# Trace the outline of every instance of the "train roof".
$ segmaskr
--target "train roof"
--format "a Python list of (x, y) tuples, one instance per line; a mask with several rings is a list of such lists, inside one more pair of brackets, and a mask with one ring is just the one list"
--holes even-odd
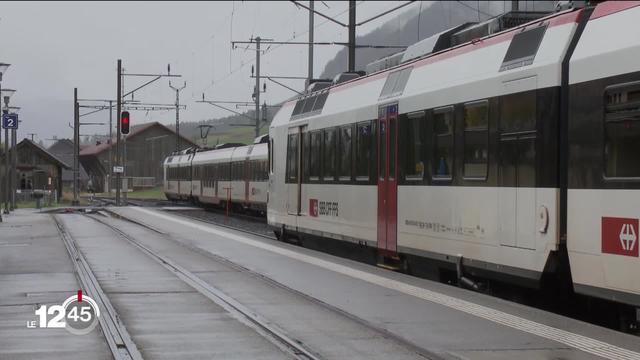
[[(487, 91), (496, 93), (488, 96), (500, 95), (496, 85), (493, 89), (478, 85), (467, 89), (466, 85), (492, 78), (498, 82), (507, 82), (516, 77), (526, 77), (534, 75), (539, 70), (544, 71), (534, 82), (536, 87), (556, 86), (560, 81), (559, 71), (555, 68), (560, 66), (560, 62), (583, 9), (569, 9), (496, 33), (411, 60), (393, 67), (351, 80), (303, 97), (285, 103), (275, 117), (271, 127), (286, 126), (293, 123), (306, 124), (313, 124), (313, 119), (339, 113), (351, 112), (360, 113), (350, 117), (362, 120), (373, 119), (377, 117), (376, 105), (387, 103), (400, 102), (400, 112), (411, 111), (411, 107), (403, 106), (405, 101), (414, 102), (408, 98), (420, 94), (430, 94), (429, 99), (433, 107), (442, 106), (461, 101), (469, 101), (487, 97)], [(511, 62), (509, 56), (517, 56), (518, 48), (509, 50), (511, 42), (522, 47), (521, 41), (528, 40), (519, 35), (542, 27), (540, 38), (529, 62), (523, 65)], [(321, 101), (323, 105), (319, 111), (310, 111), (307, 116), (294, 115), (296, 111), (300, 111), (299, 100), (313, 97), (317, 97), (316, 102)], [(438, 89), (458, 87), (459, 99), (444, 98), (438, 94)]]
[(193, 158), (193, 164), (211, 163), (215, 163), (231, 161), (239, 161), (244, 160), (248, 157), (251, 159), (266, 159), (268, 155), (268, 144), (264, 143), (242, 146), (204, 151), (196, 153)]

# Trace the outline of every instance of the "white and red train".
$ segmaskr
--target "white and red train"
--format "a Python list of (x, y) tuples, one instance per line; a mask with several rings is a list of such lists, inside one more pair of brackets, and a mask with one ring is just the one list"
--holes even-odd
[(183, 151), (168, 157), (164, 163), (164, 190), (166, 198), (177, 200), (187, 200), (206, 205), (220, 205), (224, 207), (228, 204), (235, 209), (251, 210), (261, 212), (266, 212), (268, 171), (267, 167), (268, 151), (268, 143), (259, 143), (246, 146), (224, 147), (212, 150), (198, 151), (191, 149)]
[[(436, 269), (539, 286), (546, 277), (568, 276), (575, 292), (640, 308), (640, 259), (639, 255), (640, 183), (640, 2), (603, 2), (594, 7), (564, 10), (483, 37), (460, 41), (460, 28), (438, 34), (406, 52), (398, 65), (317, 90), (284, 104), (270, 125), (268, 149), (260, 150), (261, 157), (269, 154), (262, 200), (267, 202), (267, 221), (280, 236), (348, 244), (358, 251), (376, 252), (382, 264), (434, 264)], [(224, 198), (223, 187), (239, 188), (236, 199), (248, 205), (250, 182), (232, 183), (212, 179), (201, 171), (189, 185), (167, 178), (167, 196), (192, 198), (216, 204)], [(218, 163), (218, 156), (205, 152), (178, 156), (178, 164)], [(233, 164), (233, 150), (225, 150), (224, 161)], [(169, 169), (175, 166), (168, 160), (165, 165)]]
[(564, 266), (569, 269), (575, 292), (640, 307), (640, 260), (638, 249), (640, 206), (640, 11), (639, 2), (604, 2), (593, 8), (569, 9), (515, 27), (419, 57), (383, 70), (323, 89), (284, 104), (270, 126), (271, 146), (268, 221), (274, 228), (296, 236), (329, 239), (369, 246), (388, 259), (429, 260), (453, 269), (459, 262), (468, 273), (512, 279), (522, 283), (539, 284), (545, 274), (553, 274)]

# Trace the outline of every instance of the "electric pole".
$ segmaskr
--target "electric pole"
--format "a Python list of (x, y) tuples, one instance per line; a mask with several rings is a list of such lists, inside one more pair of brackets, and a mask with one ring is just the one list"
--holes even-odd
[(73, 198), (72, 205), (76, 206), (79, 205), (79, 190), (78, 188), (79, 184), (78, 180), (79, 168), (79, 161), (80, 133), (79, 118), (78, 89), (74, 87), (74, 150), (73, 173)]
[(349, 11), (348, 34), (348, 72), (355, 72), (355, 67), (356, 31), (356, 0), (349, 0)]
[(113, 161), (112, 146), (111, 142), (113, 141), (112, 126), (113, 104), (113, 100), (109, 100), (109, 138), (108, 142), (109, 148), (109, 176), (107, 186), (109, 196), (111, 196), (111, 186), (113, 175)]
[(308, 61), (308, 77), (306, 87), (310, 85), (313, 78), (313, 58), (314, 26), (314, 1), (312, 0), (309, 3), (309, 35)]
[(256, 44), (256, 81), (254, 93), (255, 97), (255, 138), (259, 137), (260, 129), (260, 44), (261, 38), (257, 36), (255, 40)]
[(37, 135), (36, 133), (29, 133), (26, 135), (31, 137), (31, 141), (34, 142), (34, 138), (36, 134)]
[(180, 139), (179, 120), (179, 110), (180, 106), (179, 101), (179, 95), (180, 91), (186, 88), (186, 81), (185, 81), (183, 86), (179, 88), (174, 87), (172, 86), (170, 81), (169, 80), (169, 85), (171, 89), (175, 90), (176, 94), (176, 100), (175, 104), (176, 108), (176, 141), (175, 150), (178, 151), (180, 150)]
[[(116, 107), (117, 121), (116, 144), (116, 164), (119, 165), (121, 164), (120, 159), (121, 159), (120, 152), (120, 141), (121, 133), (120, 122), (120, 118), (122, 110), (122, 89), (121, 85), (122, 71), (122, 60), (118, 58), (117, 63), (117, 86)], [(121, 177), (120, 170), (116, 174), (116, 206), (120, 206)]]

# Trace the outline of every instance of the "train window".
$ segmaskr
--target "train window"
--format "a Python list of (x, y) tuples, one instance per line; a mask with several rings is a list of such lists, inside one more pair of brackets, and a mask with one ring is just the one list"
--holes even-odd
[(275, 160), (275, 155), (274, 157), (275, 151), (275, 147), (274, 140), (271, 140), (271, 146), (269, 150), (270, 162), (271, 160), (270, 167), (272, 174), (274, 170)]
[(378, 175), (380, 179), (385, 179), (386, 162), (386, 158), (387, 154), (386, 149), (387, 140), (386, 139), (387, 128), (385, 122), (380, 122), (380, 129), (378, 139), (378, 147), (379, 151), (378, 164)]
[(287, 151), (287, 180), (290, 182), (297, 182), (297, 175), (298, 171), (297, 167), (298, 163), (297, 159), (298, 147), (298, 134), (289, 134), (288, 138)]
[(293, 116), (299, 115), (302, 111), (304, 106), (305, 100), (306, 99), (300, 99), (298, 100), (297, 100), (296, 104), (292, 113), (292, 117)]
[(410, 74), (412, 70), (412, 66), (401, 70), (397, 81), (391, 94), (391, 96), (394, 96), (401, 95), (408, 81)]
[(339, 172), (339, 176), (340, 180), (351, 180), (352, 160), (352, 128), (349, 124), (349, 126), (344, 126), (340, 128), (339, 151), (338, 153), (340, 158)]
[(396, 151), (397, 145), (396, 147), (397, 140), (396, 136), (397, 128), (397, 119), (390, 119), (389, 122), (389, 179), (396, 179)]
[(399, 75), (399, 71), (395, 71), (388, 74), (384, 85), (379, 96), (379, 98), (383, 98), (391, 96), (397, 82)]
[(273, 171), (272, 160), (273, 145), (273, 140), (269, 140), (267, 144), (268, 148), (268, 152), (267, 150), (268, 156), (268, 168), (271, 173)]
[(302, 145), (303, 143), (303, 156), (308, 158), (302, 162), (303, 167), (302, 172), (303, 182), (308, 180), (310, 175), (310, 158), (311, 154), (310, 143), (310, 132), (306, 132), (301, 134), (303, 138)]
[(322, 131), (315, 131), (310, 133), (310, 146), (309, 169), (309, 179), (312, 181), (319, 181), (320, 177), (321, 170), (320, 163), (322, 151), (321, 152), (322, 136)]
[(536, 126), (536, 95), (535, 91), (530, 91), (503, 96), (501, 100), (500, 128), (501, 132), (514, 132), (535, 130)]
[(323, 107), (328, 97), (329, 93), (329, 91), (326, 91), (318, 95), (314, 105), (312, 111), (322, 110)]
[(508, 70), (532, 64), (546, 30), (547, 26), (543, 25), (514, 34), (501, 66), (500, 71)]
[(401, 69), (390, 73), (387, 78), (379, 96), (379, 98), (384, 98), (396, 96), (401, 95), (408, 81), (412, 68), (411, 66), (407, 68)]
[(434, 136), (433, 168), (434, 179), (452, 179), (453, 156), (454, 138), (453, 140), (454, 122), (454, 117), (453, 106), (434, 110)]
[(365, 181), (369, 180), (372, 155), (372, 134), (373, 134), (371, 121), (357, 123), (356, 128), (357, 133), (356, 136), (356, 180)]
[(302, 111), (302, 114), (310, 112), (313, 109), (317, 96), (312, 96), (308, 98), (307, 99), (304, 106), (304, 107)]
[(640, 137), (640, 82), (634, 82), (607, 87), (605, 95), (605, 134), (604, 157), (605, 164), (604, 175), (609, 178), (629, 178), (640, 179)]
[(425, 113), (422, 111), (401, 116), (400, 120), (401, 134), (403, 134), (404, 147), (404, 175), (406, 180), (422, 180), (424, 175), (425, 166), (423, 156), (424, 151), (425, 121)]
[(488, 167), (488, 101), (477, 102), (465, 104), (464, 109), (464, 144), (463, 177), (473, 179), (486, 179)]
[(336, 163), (336, 158), (335, 154), (336, 150), (336, 129), (334, 128), (324, 129), (323, 154), (323, 180), (334, 180), (335, 175)]

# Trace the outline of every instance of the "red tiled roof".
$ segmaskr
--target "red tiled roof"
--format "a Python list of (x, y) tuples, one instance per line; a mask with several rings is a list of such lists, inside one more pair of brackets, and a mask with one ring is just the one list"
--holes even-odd
[[(89, 145), (85, 148), (81, 148), (80, 156), (93, 155), (97, 155), (108, 149), (116, 144), (116, 139), (115, 137), (108, 141), (104, 142), (98, 145)], [(130, 132), (127, 136), (128, 140), (134, 137), (155, 126), (159, 126), (174, 134), (175, 134), (175, 131), (158, 122), (150, 122), (147, 123), (136, 125), (131, 128)], [(180, 134), (180, 136), (183, 140), (193, 145), (193, 146), (197, 146), (194, 142), (187, 138)]]

